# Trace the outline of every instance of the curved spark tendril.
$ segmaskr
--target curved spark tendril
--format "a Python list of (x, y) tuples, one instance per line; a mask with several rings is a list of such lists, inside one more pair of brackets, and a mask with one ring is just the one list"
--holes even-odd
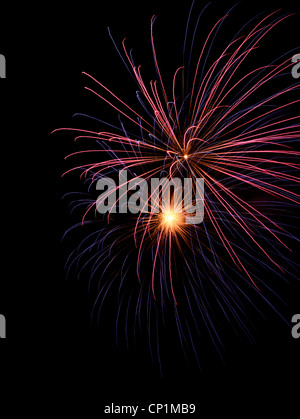
[[(194, 32), (190, 55), (174, 73), (171, 92), (167, 91), (158, 62), (153, 32), (155, 16), (151, 19), (151, 45), (158, 80), (144, 81), (141, 66), (136, 66), (124, 38), (119, 54), (138, 86), (137, 98), (142, 110), (138, 111), (88, 73), (82, 73), (90, 83), (85, 89), (116, 111), (119, 116), (120, 127), (95, 119), (114, 129), (96, 131), (74, 128), (63, 128), (77, 133), (75, 140), (94, 141), (96, 148), (78, 151), (65, 157), (94, 156), (94, 161), (70, 168), (64, 175), (79, 169), (91, 192), (99, 179), (108, 176), (115, 177), (118, 171), (125, 169), (134, 177), (142, 177), (148, 181), (153, 177), (205, 179), (205, 215), (202, 225), (188, 225), (184, 223), (184, 214), (179, 214), (172, 208), (162, 208), (159, 214), (151, 214), (151, 195), (149, 199), (149, 211), (119, 218), (111, 212), (101, 220), (97, 214), (95, 199), (82, 197), (75, 202), (75, 207), (85, 207), (81, 224), (97, 226), (70, 256), (68, 263), (69, 269), (82, 263), (81, 271), (91, 266), (91, 282), (96, 277), (99, 284), (95, 308), (98, 312), (113, 283), (118, 283), (120, 299), (117, 320), (118, 325), (124, 307), (126, 334), (132, 306), (137, 324), (146, 311), (149, 334), (153, 309), (162, 319), (166, 309), (173, 311), (182, 346), (191, 345), (197, 355), (191, 329), (199, 329), (200, 322), (205, 324), (213, 341), (218, 348), (222, 345), (213, 319), (215, 307), (231, 322), (251, 338), (251, 334), (245, 323), (244, 307), (253, 293), (276, 311), (275, 307), (263, 294), (272, 293), (271, 284), (266, 284), (260, 276), (260, 268), (282, 277), (288, 272), (289, 267), (284, 254), (291, 251), (290, 244), (295, 238), (282, 218), (283, 203), (289, 214), (300, 204), (298, 189), (299, 152), (293, 148), (300, 134), (299, 115), (292, 112), (300, 100), (289, 98), (300, 86), (292, 80), (288, 87), (276, 90), (276, 80), (286, 75), (292, 66), (290, 53), (268, 65), (261, 65), (245, 74), (241, 74), (244, 62), (254, 53), (262, 39), (276, 26), (291, 15), (277, 16), (278, 10), (260, 19), (257, 23), (249, 22), (252, 26), (248, 32), (241, 30), (224, 49), (215, 60), (210, 60), (210, 52), (227, 15), (218, 20), (207, 36), (194, 65), (192, 51), (199, 19)], [(135, 300), (124, 291), (133, 259), (140, 289)], [(272, 95), (258, 99), (271, 85)], [(121, 184), (107, 194), (121, 191)], [(112, 269), (114, 264), (120, 264), (118, 271)], [(252, 300), (253, 305), (259, 310), (258, 304)]]

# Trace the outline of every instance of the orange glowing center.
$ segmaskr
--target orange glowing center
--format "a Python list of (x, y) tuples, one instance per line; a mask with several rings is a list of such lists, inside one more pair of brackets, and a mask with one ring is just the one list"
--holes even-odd
[(183, 224), (184, 219), (182, 214), (171, 211), (168, 211), (161, 214), (161, 218), (160, 223), (161, 223), (161, 227), (168, 229), (175, 229), (179, 228), (180, 225)]

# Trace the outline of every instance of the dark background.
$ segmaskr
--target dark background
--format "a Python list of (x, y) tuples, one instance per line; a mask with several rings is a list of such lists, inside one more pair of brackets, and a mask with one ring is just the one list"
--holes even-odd
[[(7, 80), (1, 80), (3, 129), (5, 134), (3, 145), (3, 205), (2, 229), (3, 233), (3, 272), (1, 283), (0, 312), (7, 317), (7, 339), (1, 342), (2, 367), (9, 384), (5, 386), (9, 394), (20, 388), (26, 407), (35, 411), (35, 401), (38, 397), (49, 409), (70, 415), (76, 410), (88, 417), (102, 417), (104, 405), (113, 402), (117, 404), (168, 403), (196, 403), (199, 417), (209, 417), (216, 410), (242, 415), (250, 410), (270, 413), (282, 405), (286, 410), (297, 411), (295, 383), (299, 374), (299, 342), (291, 337), (290, 329), (275, 318), (263, 326), (256, 344), (237, 338), (228, 344), (224, 364), (206, 347), (202, 371), (192, 362), (187, 365), (175, 339), (169, 338), (164, 356), (164, 377), (160, 376), (158, 366), (151, 363), (147, 347), (140, 344), (128, 351), (123, 344), (116, 349), (112, 322), (107, 311), (106, 321), (100, 327), (90, 322), (90, 315), (93, 299), (88, 293), (85, 281), (65, 280), (64, 264), (71, 245), (61, 245), (61, 236), (73, 221), (61, 196), (72, 187), (76, 189), (74, 178), (61, 180), (61, 175), (68, 167), (63, 156), (75, 150), (72, 135), (50, 135), (53, 128), (73, 126), (72, 116), (76, 111), (104, 118), (112, 116), (101, 103), (84, 90), (85, 81), (81, 72), (89, 72), (123, 97), (131, 88), (133, 104), (135, 87), (109, 39), (107, 29), (109, 25), (119, 47), (124, 37), (134, 49), (137, 59), (144, 67), (151, 66), (150, 21), (153, 14), (158, 15), (155, 28), (158, 49), (164, 66), (172, 56), (171, 74), (181, 63), (182, 43), (190, 2), (138, 1), (87, 2), (72, 4), (51, 3), (46, 6), (22, 6), (17, 13), (11, 9), (7, 11), (7, 23), (1, 27), (1, 51), (7, 59)], [(267, 3), (263, 1), (256, 3), (244, 1), (232, 13), (231, 23), (225, 25), (229, 39), (250, 17), (261, 11), (275, 10), (279, 6), (285, 11), (300, 11), (296, 2), (287, 1)], [(298, 15), (276, 29), (264, 46), (264, 54), (275, 58), (285, 51), (300, 45)], [(299, 312), (300, 284), (294, 283), (284, 290), (288, 304), (287, 317)], [(212, 2), (204, 30), (223, 15), (235, 2)]]

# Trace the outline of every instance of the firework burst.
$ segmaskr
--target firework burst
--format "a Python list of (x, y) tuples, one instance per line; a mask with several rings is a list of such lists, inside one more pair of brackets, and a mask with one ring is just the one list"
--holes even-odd
[[(90, 269), (90, 283), (97, 281), (97, 296), (93, 312), (99, 314), (104, 300), (115, 283), (118, 290), (117, 329), (123, 315), (127, 336), (130, 311), (134, 313), (134, 324), (141, 326), (143, 315), (147, 320), (147, 326), (150, 336), (154, 311), (156, 329), (165, 316), (173, 315), (182, 346), (193, 348), (197, 359), (197, 334), (204, 323), (217, 349), (222, 345), (214, 320), (219, 312), (237, 331), (242, 330), (248, 337), (252, 336), (246, 321), (245, 307), (251, 303), (259, 312), (261, 301), (276, 311), (269, 296), (276, 297), (271, 284), (264, 280), (261, 273), (268, 272), (283, 279), (288, 272), (292, 276), (293, 264), (286, 256), (297, 241), (288, 225), (287, 218), (293, 216), (300, 201), (298, 190), (299, 152), (293, 148), (300, 135), (299, 114), (294, 113), (300, 100), (292, 96), (300, 87), (291, 77), (288, 87), (276, 89), (276, 81), (285, 77), (292, 67), (290, 52), (268, 65), (263, 64), (244, 74), (243, 67), (272, 29), (289, 17), (276, 11), (261, 18), (252, 19), (234, 37), (214, 61), (210, 55), (218, 34), (229, 14), (218, 20), (206, 37), (195, 60), (194, 42), (199, 24), (199, 18), (193, 33), (190, 55), (186, 58), (188, 28), (190, 24), (191, 10), (184, 45), (184, 63), (174, 72), (171, 91), (167, 91), (159, 65), (154, 40), (155, 16), (151, 20), (150, 35), (157, 80), (145, 82), (141, 66), (136, 65), (124, 39), (118, 52), (138, 87), (137, 96), (139, 111), (133, 108), (111, 90), (89, 74), (83, 73), (89, 84), (85, 89), (112, 108), (119, 116), (119, 127), (99, 120), (99, 130), (63, 128), (77, 133), (75, 140), (94, 141), (95, 147), (70, 154), (67, 158), (89, 156), (92, 161), (72, 167), (64, 175), (78, 170), (91, 195), (75, 198), (74, 207), (84, 208), (81, 222), (76, 227), (89, 225), (92, 229), (69, 257), (67, 265), (69, 270), (75, 267), (81, 272)], [(122, 200), (124, 186), (135, 189), (129, 181), (142, 178), (149, 182), (155, 176), (169, 179), (204, 179), (205, 186), (203, 223), (185, 224), (185, 214), (177, 211), (173, 193), (170, 205), (165, 207), (160, 202), (160, 195), (155, 196), (161, 211), (152, 213), (153, 193), (149, 194), (142, 212), (124, 214)], [(101, 217), (97, 211), (98, 200), (94, 196), (96, 183), (102, 178), (117, 178), (121, 170), (129, 172), (130, 179), (109, 190), (102, 198), (102, 203), (112, 195), (118, 197), (113, 210)], [(135, 297), (129, 290), (137, 286), (139, 291)], [(133, 286), (132, 266), (136, 271), (136, 282)]]

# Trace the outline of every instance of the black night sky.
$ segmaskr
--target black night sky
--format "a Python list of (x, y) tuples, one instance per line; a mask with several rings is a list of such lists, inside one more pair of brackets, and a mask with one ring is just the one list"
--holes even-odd
[[(90, 319), (95, 295), (88, 292), (88, 278), (83, 276), (78, 280), (75, 274), (66, 279), (64, 265), (69, 254), (76, 244), (69, 241), (60, 242), (65, 230), (78, 221), (78, 214), (70, 215), (67, 202), (61, 198), (65, 193), (85, 187), (73, 176), (61, 178), (62, 173), (70, 167), (64, 156), (76, 150), (71, 133), (50, 135), (55, 128), (75, 126), (74, 113), (98, 114), (102, 119), (112, 118), (114, 114), (86, 91), (83, 71), (90, 73), (124, 97), (130, 91), (129, 102), (134, 104), (136, 90), (108, 35), (108, 25), (119, 47), (125, 36), (143, 67), (153, 69), (150, 39), (150, 21), (153, 14), (157, 15), (156, 42), (161, 52), (161, 67), (172, 74), (181, 63), (182, 40), (191, 1), (134, 1), (88, 2), (68, 4), (54, 2), (36, 6), (25, 4), (15, 10), (10, 5), (2, 14), (0, 53), (5, 55), (7, 63), (7, 78), (0, 80), (2, 103), (2, 197), (3, 266), (0, 293), (0, 313), (7, 317), (7, 340), (1, 342), (2, 367), (4, 372), (3, 391), (25, 399), (29, 414), (35, 412), (38, 398), (44, 404), (40, 416), (44, 410), (71, 416), (76, 412), (85, 417), (104, 417), (105, 404), (196, 403), (196, 417), (208, 418), (217, 413), (243, 416), (247, 412), (260, 416), (275, 412), (281, 406), (287, 412), (296, 413), (299, 406), (295, 384), (299, 375), (299, 340), (291, 338), (291, 329), (271, 313), (265, 324), (259, 324), (256, 344), (238, 336), (225, 338), (224, 362), (219, 358), (210, 345), (203, 344), (201, 370), (193, 360), (186, 360), (172, 328), (162, 340), (163, 378), (157, 364), (152, 364), (146, 335), (139, 338), (128, 350), (122, 338), (117, 348), (115, 340), (115, 323), (109, 304), (103, 311), (103, 320), (99, 325)], [(224, 25), (224, 32), (229, 40), (242, 24), (259, 13), (280, 9), (284, 12), (300, 12), (297, 2), (277, 0), (273, 3), (245, 1), (239, 3), (231, 13), (231, 22)], [(300, 45), (299, 14), (277, 28), (257, 54), (257, 60), (274, 58)], [(278, 287), (286, 304), (284, 312), (288, 319), (300, 311), (300, 285), (294, 278), (287, 278), (290, 283)], [(201, 29), (206, 30), (236, 3), (232, 1), (217, 2), (213, 0)], [(199, 10), (207, 3), (199, 1), (195, 10)]]

